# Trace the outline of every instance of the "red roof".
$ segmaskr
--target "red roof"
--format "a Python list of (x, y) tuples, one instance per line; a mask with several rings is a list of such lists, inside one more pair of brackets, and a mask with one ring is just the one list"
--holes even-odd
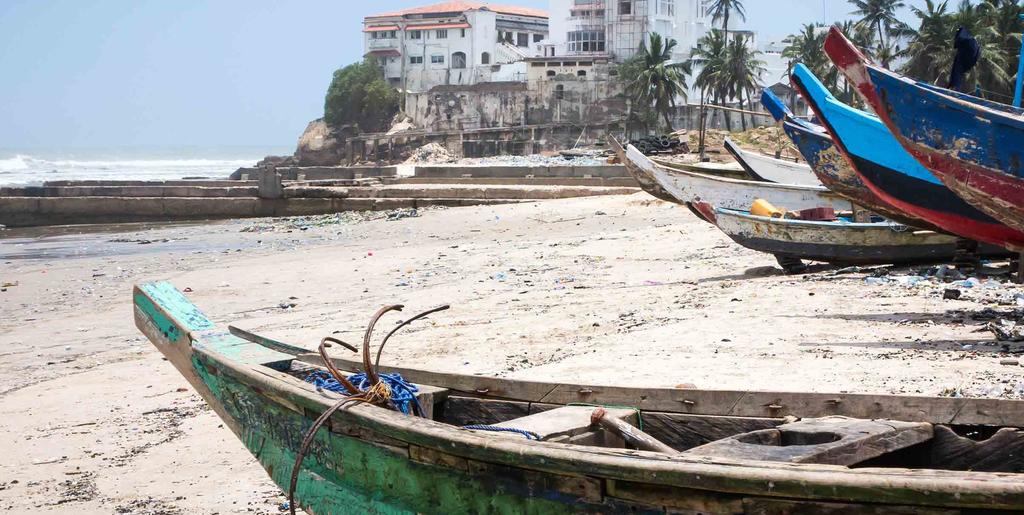
[(400, 30), (400, 27), (396, 25), (387, 25), (383, 26), (373, 26), (365, 28), (363, 32), (371, 32), (392, 31), (396, 31)]
[(548, 14), (545, 10), (524, 7), (493, 4), (487, 2), (467, 0), (455, 0), (422, 7), (413, 8), (392, 12), (373, 15), (367, 18), (393, 17), (416, 14), (430, 14), (487, 9), (498, 13), (512, 15), (547, 18)]

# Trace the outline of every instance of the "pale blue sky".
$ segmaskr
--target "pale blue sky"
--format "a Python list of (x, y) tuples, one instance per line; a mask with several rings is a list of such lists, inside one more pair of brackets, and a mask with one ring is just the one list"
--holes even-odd
[[(0, 0), (0, 148), (61, 148), (161, 146), (292, 145), (309, 120), (321, 116), (324, 92), (335, 68), (362, 58), (361, 18), (369, 14), (428, 3), (432, 0), (319, 1), (225, 0), (210, 1), (176, 0)], [(803, 23), (823, 20), (822, 0), (747, 0), (748, 27), (774, 37), (796, 31)], [(829, 19), (839, 18), (850, 10), (845, 0), (826, 0)], [(504, 0), (508, 3), (546, 8), (547, 0)]]

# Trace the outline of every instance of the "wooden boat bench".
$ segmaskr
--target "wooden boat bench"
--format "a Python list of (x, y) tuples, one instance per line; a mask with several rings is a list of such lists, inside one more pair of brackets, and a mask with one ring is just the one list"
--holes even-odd
[(854, 419), (845, 417), (834, 416), (814, 419), (806, 419), (774, 428), (745, 433), (694, 448), (684, 453), (705, 456), (750, 459), (777, 462), (828, 464), (850, 466), (933, 439), (933, 425), (928, 423)]
[[(566, 406), (495, 424), (496, 427), (529, 431), (540, 437), (544, 441), (603, 447), (623, 448), (626, 444), (621, 438), (592, 424), (591, 417), (597, 408), (586, 406)], [(632, 409), (605, 409), (607, 416), (615, 418), (634, 425), (637, 423), (637, 411)], [(494, 433), (522, 439), (522, 436), (514, 433)]]

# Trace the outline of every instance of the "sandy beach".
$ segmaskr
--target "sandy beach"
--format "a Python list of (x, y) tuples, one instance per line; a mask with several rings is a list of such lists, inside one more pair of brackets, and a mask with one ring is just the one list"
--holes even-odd
[[(0, 509), (13, 513), (279, 513), (284, 497), (252, 457), (133, 325), (130, 293), (134, 283), (166, 278), (187, 293), (217, 324), (232, 324), (313, 349), (326, 334), (353, 341), (377, 307), (400, 302), (415, 311), (448, 302), (453, 308), (393, 339), (384, 353), (384, 363), (514, 378), (638, 386), (673, 386), (689, 383), (701, 388), (1024, 397), (1024, 368), (1017, 363), (1023, 345), (998, 342), (984, 327), (994, 313), (1012, 312), (1023, 289), (1009, 284), (963, 290), (960, 300), (942, 300), (947, 285), (922, 280), (914, 286), (865, 280), (871, 270), (837, 272), (835, 267), (818, 267), (805, 276), (784, 276), (772, 256), (745, 250), (685, 209), (639, 194), (503, 205), (386, 213), (358, 213), (293, 220), (237, 220), (205, 224), (112, 227), (99, 231), (0, 232), (0, 363), (0, 501)], [(916, 269), (889, 270), (891, 276), (915, 275)]]

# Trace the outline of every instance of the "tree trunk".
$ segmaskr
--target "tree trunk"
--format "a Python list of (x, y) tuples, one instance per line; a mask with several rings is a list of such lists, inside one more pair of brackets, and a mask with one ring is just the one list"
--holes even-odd
[(674, 132), (674, 130), (669, 114), (670, 109), (666, 109), (661, 112), (663, 113), (662, 114), (664, 119), (669, 133)]
[[(738, 92), (739, 98), (739, 104), (741, 110), (745, 110), (745, 103), (743, 91), (742, 90)], [(746, 117), (745, 119), (744, 113), (740, 113), (741, 126), (743, 131), (747, 131)], [(752, 119), (752, 123), (754, 123)]]
[[(724, 116), (724, 118), (727, 132), (732, 132), (731, 118), (728, 111), (723, 110), (719, 110)], [(723, 97), (719, 97), (717, 104), (721, 106), (726, 107), (727, 100)]]

